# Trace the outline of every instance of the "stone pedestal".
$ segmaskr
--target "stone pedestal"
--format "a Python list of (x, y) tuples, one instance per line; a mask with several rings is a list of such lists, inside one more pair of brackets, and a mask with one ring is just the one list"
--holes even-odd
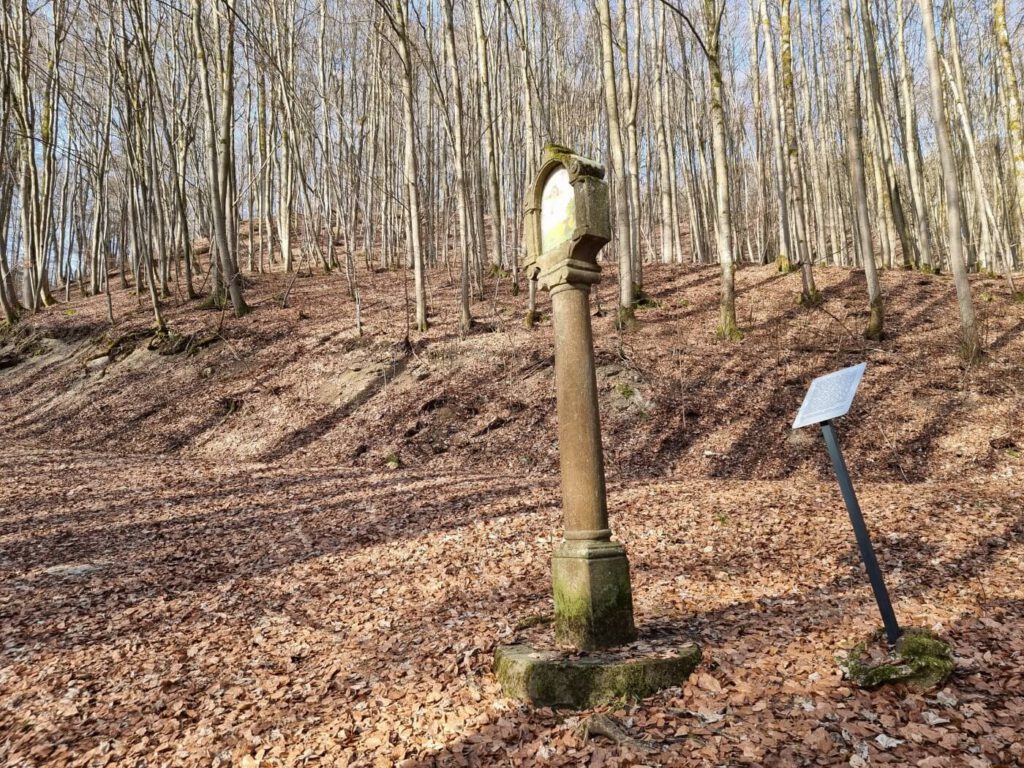
[(618, 646), (636, 639), (628, 561), (624, 549), (620, 544), (608, 541), (563, 541), (552, 557), (552, 570), (555, 610), (554, 623), (556, 644), (588, 651)]

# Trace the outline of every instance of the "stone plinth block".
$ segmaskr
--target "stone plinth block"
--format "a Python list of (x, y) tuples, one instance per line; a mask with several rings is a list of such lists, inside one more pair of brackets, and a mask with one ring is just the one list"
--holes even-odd
[(636, 638), (628, 562), (624, 548), (620, 544), (607, 541), (584, 540), (580, 541), (566, 540), (557, 548), (552, 560), (555, 612), (554, 622), (556, 644), (583, 650), (610, 648), (628, 643)]
[(671, 653), (624, 659), (622, 654), (579, 657), (566, 652), (534, 649), (524, 644), (498, 647), (495, 657), (495, 674), (507, 696), (529, 702), (533, 705), (585, 709), (617, 701), (643, 698), (670, 687), (681, 686), (700, 662), (701, 652), (696, 645), (687, 645)]

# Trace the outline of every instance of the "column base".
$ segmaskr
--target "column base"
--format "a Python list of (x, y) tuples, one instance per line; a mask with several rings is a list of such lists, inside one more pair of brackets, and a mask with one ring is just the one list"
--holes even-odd
[(555, 609), (554, 629), (556, 644), (587, 651), (615, 647), (636, 640), (628, 559), (622, 544), (605, 541), (562, 541), (553, 556), (552, 563)]
[(590, 655), (582, 659), (569, 652), (538, 649), (520, 644), (496, 648), (494, 672), (506, 696), (526, 701), (538, 707), (566, 707), (582, 709), (645, 698), (667, 688), (682, 686), (701, 660), (701, 651), (696, 645), (686, 644), (650, 650)]

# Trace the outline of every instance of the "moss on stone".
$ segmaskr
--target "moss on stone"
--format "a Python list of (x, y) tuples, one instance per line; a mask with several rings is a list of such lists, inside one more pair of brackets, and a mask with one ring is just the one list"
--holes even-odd
[(226, 293), (214, 291), (205, 299), (199, 304), (199, 309), (204, 310), (223, 310), (227, 303), (227, 298)]
[(545, 145), (542, 155), (545, 163), (550, 160), (556, 159), (564, 165), (568, 165), (574, 155), (573, 149), (557, 143), (552, 142)]
[(627, 575), (625, 584), (619, 584), (615, 590), (608, 589), (606, 595), (609, 599), (592, 598), (555, 585), (555, 640), (561, 645), (587, 650), (614, 647), (632, 641), (636, 636), (632, 613), (632, 597)]
[(926, 630), (908, 629), (898, 641), (888, 660), (879, 664), (866, 664), (868, 642), (861, 642), (851, 650), (842, 664), (847, 676), (861, 688), (874, 688), (886, 684), (904, 683), (919, 690), (931, 689), (945, 681), (953, 671), (955, 666), (951, 656), (950, 646)]
[(511, 273), (500, 265), (492, 263), (489, 266), (485, 274), (486, 279), (502, 279), (500, 280), (508, 279), (511, 275)]
[(553, 651), (539, 651), (523, 645), (499, 647), (495, 654), (494, 672), (506, 695), (529, 702), (537, 706), (556, 706), (576, 708), (588, 708), (619, 701), (636, 700), (673, 686), (680, 686), (699, 663), (702, 651), (696, 646), (686, 646), (670, 656), (622, 660), (612, 660), (596, 658), (575, 658)]
[(625, 556), (600, 558), (564, 557), (556, 555), (552, 564), (555, 611), (555, 639), (561, 645), (586, 650), (614, 647), (632, 641), (636, 635), (632, 611), (632, 598), (628, 561)]

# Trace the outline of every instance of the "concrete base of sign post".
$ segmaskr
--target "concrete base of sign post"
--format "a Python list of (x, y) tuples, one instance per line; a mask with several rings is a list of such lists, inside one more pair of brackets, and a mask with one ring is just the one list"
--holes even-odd
[[(850, 650), (840, 662), (845, 675), (859, 687), (871, 689), (888, 684), (904, 684), (921, 691), (930, 690), (942, 684), (953, 672), (955, 668), (951, 646), (928, 630), (915, 628), (905, 628), (902, 635), (892, 647), (883, 646), (885, 639), (884, 632), (879, 631)], [(876, 658), (884, 658), (880, 663)]]
[(535, 649), (525, 645), (498, 647), (495, 657), (495, 673), (506, 695), (539, 706), (584, 709), (614, 702), (644, 698), (667, 688), (681, 686), (700, 662), (702, 652), (696, 645), (687, 645), (668, 654), (652, 655), (636, 658), (598, 654), (581, 657), (574, 653)]
[(555, 608), (555, 639), (558, 644), (586, 651), (623, 645), (636, 639), (628, 561), (624, 548), (616, 542), (585, 540), (566, 540), (558, 547), (552, 559), (552, 572)]

